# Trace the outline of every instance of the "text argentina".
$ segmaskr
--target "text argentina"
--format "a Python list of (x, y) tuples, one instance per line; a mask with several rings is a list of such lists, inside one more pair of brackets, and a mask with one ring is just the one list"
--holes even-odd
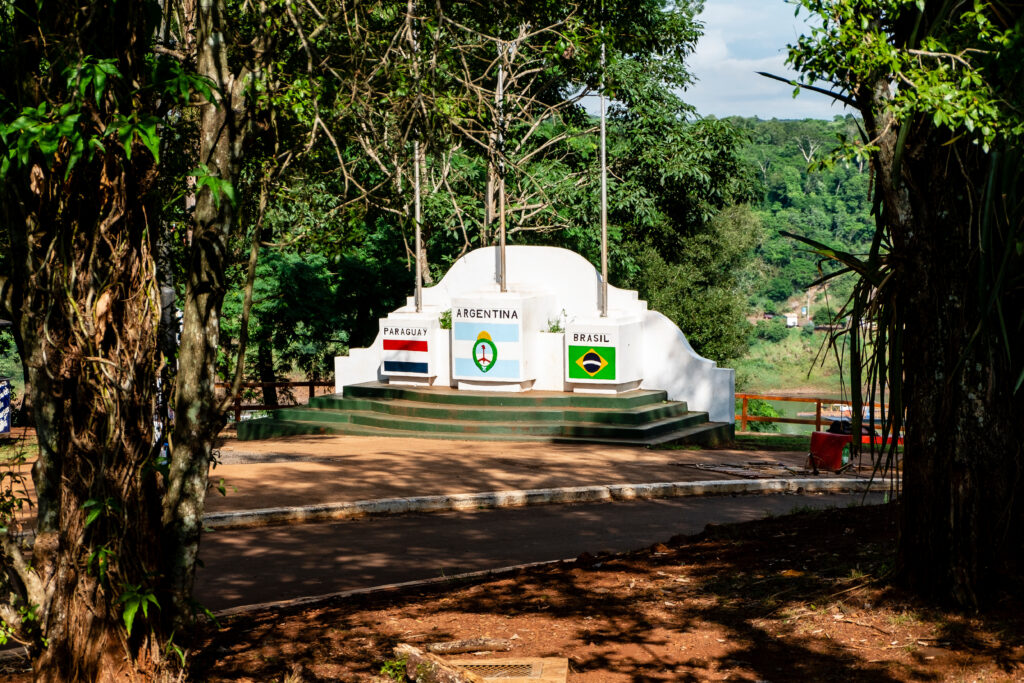
[(456, 308), (455, 318), (460, 319), (519, 319), (519, 314), (518, 310), (497, 308), (492, 309), (472, 308)]

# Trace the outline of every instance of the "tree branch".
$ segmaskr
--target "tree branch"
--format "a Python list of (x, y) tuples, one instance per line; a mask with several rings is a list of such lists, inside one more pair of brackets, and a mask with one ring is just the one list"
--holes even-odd
[(0, 315), (6, 318), (13, 318), (13, 284), (8, 276), (0, 275)]
[(851, 97), (816, 86), (800, 83), (794, 80), (768, 73), (758, 71), (759, 75), (804, 89), (826, 95), (853, 108), (857, 109), (857, 102)]
[(47, 606), (46, 593), (43, 584), (38, 575), (30, 567), (20, 549), (8, 533), (2, 533), (0, 537), (0, 544), (3, 550), (3, 556), (7, 558), (10, 566), (15, 572), (25, 587), (26, 592), (25, 599), (28, 604), (43, 607)]

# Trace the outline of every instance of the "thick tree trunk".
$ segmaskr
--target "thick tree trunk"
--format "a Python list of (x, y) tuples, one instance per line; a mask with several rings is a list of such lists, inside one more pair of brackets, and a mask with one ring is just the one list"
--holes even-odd
[[(970, 248), (979, 238), (979, 208), (990, 159), (972, 144), (943, 145), (941, 140), (928, 140), (930, 124), (920, 124), (910, 137), (927, 143), (905, 147), (901, 166), (896, 169), (896, 129), (881, 142), (879, 181), (893, 242), (892, 255), (898, 290), (898, 317), (904, 322), (901, 346), (890, 351), (901, 355), (907, 423), (903, 464), (902, 522), (897, 561), (897, 578), (917, 592), (966, 606), (981, 605), (1000, 591), (1006, 571), (1024, 567), (1024, 500), (1019, 495), (1024, 469), (1024, 445), (1019, 430), (1024, 421), (1024, 392), (1013, 393), (1015, 377), (999, 331), (981, 326), (993, 283), (987, 279), (985, 256)], [(950, 194), (950, 174), (955, 174), (963, 191)], [(997, 254), (1005, 245), (992, 244)]]
[[(38, 147), (12, 166), (0, 183), (1, 222), (11, 236), (11, 311), (31, 393), (40, 452), (33, 470), (37, 502), (36, 540), (31, 555), (3, 530), (0, 569), (0, 610), (5, 621), (30, 643), (36, 680), (65, 682), (152, 679), (161, 665), (164, 632), (151, 605), (136, 617), (130, 635), (125, 628), (124, 609), (138, 597), (159, 595), (160, 546), (152, 541), (160, 534), (160, 483), (154, 464), (153, 420), (155, 404), (159, 302), (151, 237), (155, 232), (152, 192), (157, 173), (152, 155), (138, 140), (128, 139), (129, 151), (103, 127), (115, 116), (133, 111), (137, 104), (125, 91), (145, 82), (145, 8), (136, 3), (92, 3), (88, 7), (22, 2), (12, 13), (17, 44), (4, 47), (0, 83), (0, 97), (14, 109), (68, 105), (82, 109), (78, 123), (61, 133), (59, 145), (43, 154)], [(107, 79), (107, 88), (79, 103), (68, 97), (65, 67), (100, 59), (116, 66), (120, 75)], [(88, 135), (104, 146), (81, 156), (73, 150)], [(35, 619), (22, 621), (17, 609), (34, 611)]]
[[(131, 636), (125, 638), (122, 597), (132, 585), (138, 595), (158, 592), (151, 579), (158, 572), (160, 548), (151, 543), (160, 530), (158, 482), (152, 465), (157, 356), (158, 299), (146, 206), (129, 198), (146, 197), (152, 172), (144, 150), (136, 150), (132, 163), (115, 147), (94, 163), (76, 168), (65, 181), (62, 165), (47, 172), (36, 166), (28, 189), (15, 183), (7, 189), (17, 200), (5, 203), (7, 224), (27, 227), (16, 242), (16, 305), (13, 311), (34, 405), (40, 449), (33, 471), (38, 501), (37, 534), (30, 565), (16, 571), (26, 590), (19, 603), (38, 606), (38, 625), (27, 627), (38, 639), (34, 641), (36, 679), (42, 681), (128, 680), (151, 674), (160, 663), (161, 628), (140, 615)], [(52, 206), (37, 199), (63, 182), (79, 183), (90, 192), (67, 192)], [(7, 545), (5, 565), (19, 567), (18, 549)], [(47, 312), (43, 331), (39, 312)]]
[(977, 606), (1000, 590), (999, 575), (1015, 562), (1019, 565), (1024, 544), (1024, 501), (1018, 495), (1024, 468), (1020, 427), (1024, 422), (1024, 395), (1012, 393), (1014, 379), (998, 336), (985, 332), (972, 340), (984, 302), (979, 297), (976, 261), (962, 259), (970, 217), (955, 225), (944, 219), (942, 202), (937, 202), (905, 237), (904, 289), (904, 393), (907, 398), (907, 412), (901, 530), (898, 565), (902, 579), (919, 593), (950, 598), (960, 605)]

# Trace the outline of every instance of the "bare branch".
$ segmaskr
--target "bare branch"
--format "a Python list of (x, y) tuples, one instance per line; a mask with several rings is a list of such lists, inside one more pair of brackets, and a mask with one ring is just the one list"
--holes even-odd
[(26, 592), (25, 599), (28, 604), (43, 606), (47, 605), (46, 592), (42, 582), (34, 570), (30, 567), (17, 543), (8, 533), (2, 533), (0, 537), (0, 545), (3, 551), (3, 555), (8, 561), (10, 566), (15, 572), (25, 587)]
[(857, 102), (851, 97), (816, 86), (800, 83), (794, 80), (772, 74), (765, 72), (757, 72), (759, 75), (804, 89), (826, 95), (853, 108), (857, 108)]
[(169, 56), (180, 62), (185, 62), (188, 58), (183, 52), (169, 48), (159, 44), (154, 44), (152, 47), (153, 52)]

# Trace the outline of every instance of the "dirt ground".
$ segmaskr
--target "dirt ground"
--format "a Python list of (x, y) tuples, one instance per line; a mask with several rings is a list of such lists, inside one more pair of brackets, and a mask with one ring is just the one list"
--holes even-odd
[(378, 674), (399, 642), (416, 644), (486, 636), (512, 639), (513, 650), (493, 657), (568, 657), (571, 682), (748, 681), (1024, 681), (1024, 620), (1020, 594), (1003, 596), (997, 610), (981, 616), (920, 604), (877, 578), (886, 572), (896, 531), (889, 508), (881, 507), (803, 513), (733, 526), (712, 527), (697, 537), (673, 539), (643, 552), (615, 556), (581, 557), (576, 562), (526, 569), (504, 578), (350, 598), (325, 606), (289, 612), (278, 611), (227, 619), (209, 630), (192, 662), (192, 678), (199, 681), (365, 681)]
[[(1005, 584), (1011, 590), (997, 596), (997, 607), (983, 614), (969, 614), (919, 602), (884, 582), (897, 532), (889, 506), (805, 512), (736, 525), (710, 527), (698, 536), (673, 538), (639, 553), (579, 557), (576, 561), (530, 568), (492, 580), (460, 581), (348, 598), (312, 608), (270, 611), (224, 619), (207, 627), (191, 656), (190, 681), (249, 683), (311, 683), (374, 680), (392, 657), (393, 646), (482, 637), (511, 638), (513, 650), (492, 657), (568, 657), (571, 683), (705, 681), (1024, 681), (1024, 604), (1020, 581)], [(29, 681), (28, 675), (10, 666), (0, 680)]]

